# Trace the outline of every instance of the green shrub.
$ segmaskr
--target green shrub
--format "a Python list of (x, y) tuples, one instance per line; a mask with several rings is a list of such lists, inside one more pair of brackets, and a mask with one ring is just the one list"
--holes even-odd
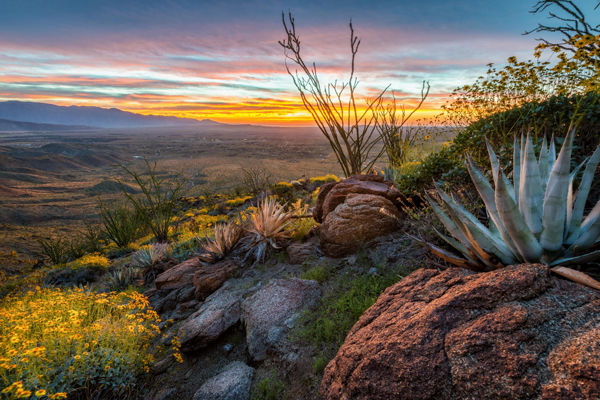
[(98, 253), (92, 253), (94, 254), (89, 254), (67, 264), (68, 268), (75, 270), (83, 268), (90, 268), (107, 269), (109, 266), (109, 260), (105, 256)]
[(275, 372), (271, 371), (270, 375), (258, 381), (252, 400), (281, 400), (284, 396), (286, 387), (284, 383), (276, 377)]
[(429, 154), (415, 170), (400, 175), (398, 186), (405, 193), (422, 193), (424, 187), (431, 187), (433, 181), (457, 187), (472, 186), (464, 162), (464, 157), (467, 153), (482, 168), (484, 173), (489, 174), (490, 164), (485, 142), (486, 137), (497, 151), (498, 159), (508, 175), (512, 170), (512, 159), (514, 136), (530, 128), (534, 139), (534, 147), (537, 152), (544, 136), (554, 135), (560, 145), (572, 121), (579, 121), (573, 162), (577, 164), (592, 153), (600, 142), (600, 114), (599, 93), (589, 93), (585, 95), (561, 96), (554, 96), (545, 101), (527, 103), (522, 106), (494, 114), (474, 122), (457, 135), (449, 145), (443, 147), (440, 151)]
[(330, 278), (331, 272), (330, 268), (326, 265), (315, 265), (302, 274), (300, 278), (307, 280), (314, 280), (318, 282), (318, 283), (322, 283)]
[(132, 171), (123, 166), (120, 166), (130, 175), (131, 175), (139, 186), (142, 193), (141, 195), (133, 195), (127, 192), (123, 184), (123, 193), (134, 207), (138, 216), (146, 227), (149, 228), (154, 235), (157, 242), (162, 243), (167, 242), (171, 223), (174, 219), (176, 206), (177, 206), (176, 200), (181, 196), (187, 183), (187, 180), (181, 178), (179, 173), (169, 180), (158, 178), (156, 172), (156, 161), (153, 167), (145, 160), (148, 171), (149, 179), (143, 179), (136, 171)]
[(327, 174), (329, 175), (313, 177), (309, 179), (310, 184), (311, 183), (315, 183), (319, 185), (320, 185), (331, 182), (339, 182), (340, 180), (337, 176), (332, 174)]
[(271, 186), (271, 190), (278, 198), (280, 204), (290, 204), (296, 202), (297, 200), (295, 187), (291, 184), (287, 182), (280, 182)]
[(115, 203), (110, 206), (105, 206), (101, 199), (100, 202), (100, 216), (106, 232), (109, 239), (113, 241), (119, 248), (125, 248), (141, 235), (142, 231), (143, 222), (138, 213), (131, 207), (122, 203)]
[(62, 236), (55, 237), (57, 238), (51, 237), (38, 239), (38, 243), (42, 246), (43, 252), (50, 260), (55, 266), (63, 265), (67, 263), (69, 259), (69, 242), (66, 238)]

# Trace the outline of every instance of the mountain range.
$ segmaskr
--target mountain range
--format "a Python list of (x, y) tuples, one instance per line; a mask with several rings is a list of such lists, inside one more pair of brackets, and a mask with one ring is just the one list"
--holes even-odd
[[(9, 120), (5, 122), (0, 121), (0, 132), (3, 125), (10, 127), (4, 131), (17, 130), (15, 123), (54, 124), (52, 125), (77, 125), (77, 129), (104, 128), (119, 128), (185, 126), (209, 126), (226, 125), (207, 119), (201, 120), (186, 118), (137, 114), (113, 108), (109, 109), (89, 106), (60, 106), (44, 103), (13, 101), (0, 102), (0, 119)], [(30, 126), (28, 130), (62, 130), (56, 129)]]

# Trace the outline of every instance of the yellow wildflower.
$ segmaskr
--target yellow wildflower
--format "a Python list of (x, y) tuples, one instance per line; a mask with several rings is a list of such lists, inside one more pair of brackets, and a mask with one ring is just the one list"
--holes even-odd
[(35, 393), (36, 396), (39, 397), (44, 396), (46, 394), (46, 390), (40, 389), (42, 390), (37, 390)]

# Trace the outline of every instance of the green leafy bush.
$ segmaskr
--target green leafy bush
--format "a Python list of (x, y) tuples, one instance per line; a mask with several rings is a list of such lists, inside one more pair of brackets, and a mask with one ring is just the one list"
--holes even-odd
[(69, 240), (62, 236), (57, 237), (53, 237), (45, 238), (38, 239), (38, 243), (42, 246), (43, 252), (50, 260), (55, 266), (63, 265), (67, 263), (69, 259)]
[(600, 142), (600, 113), (599, 94), (590, 92), (584, 95), (562, 96), (554, 96), (545, 101), (527, 103), (522, 106), (494, 114), (474, 122), (457, 135), (449, 145), (444, 146), (440, 151), (429, 154), (414, 171), (400, 174), (398, 182), (399, 188), (406, 193), (422, 193), (423, 188), (432, 186), (433, 181), (452, 186), (472, 186), (463, 159), (468, 153), (475, 163), (482, 167), (484, 173), (490, 175), (490, 164), (486, 148), (486, 138), (497, 149), (496, 153), (507, 174), (512, 171), (512, 158), (514, 137), (531, 128), (534, 148), (539, 151), (544, 135), (548, 137), (554, 135), (558, 144), (562, 141), (572, 121), (579, 121), (574, 152), (574, 163), (579, 163), (586, 157), (591, 155)]

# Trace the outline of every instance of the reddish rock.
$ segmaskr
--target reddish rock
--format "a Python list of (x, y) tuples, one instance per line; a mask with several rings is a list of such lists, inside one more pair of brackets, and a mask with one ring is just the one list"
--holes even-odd
[(231, 278), (240, 266), (229, 260), (224, 260), (214, 264), (207, 265), (196, 271), (193, 277), (193, 284), (195, 288), (196, 299), (203, 300), (222, 286), (227, 280)]
[(326, 197), (331, 190), (339, 182), (331, 182), (324, 184), (320, 187), (316, 202), (312, 213), (314, 218), (317, 223), (322, 223), (323, 219), (323, 209), (322, 207)]
[(303, 243), (299, 242), (290, 244), (286, 249), (289, 259), (289, 263), (293, 265), (297, 265), (309, 260), (317, 257), (319, 252), (318, 247), (318, 239), (312, 238), (308, 241)]
[(313, 217), (317, 222), (322, 223), (330, 212), (334, 211), (336, 207), (344, 202), (349, 194), (369, 194), (383, 197), (387, 199), (397, 206), (400, 206), (399, 198), (403, 199), (402, 195), (392, 182), (386, 181), (381, 176), (375, 175), (354, 175), (344, 180), (324, 185), (320, 189), (315, 206), (313, 210)]
[(364, 313), (352, 329), (336, 356), (326, 368), (321, 386), (321, 395), (326, 399), (597, 399), (600, 394), (600, 293), (580, 285), (551, 275), (547, 267), (537, 264), (524, 264), (482, 274), (454, 268), (440, 272), (430, 269), (416, 271), (385, 291), (371, 308)]
[(343, 204), (338, 205), (335, 211), (328, 214), (321, 226), (320, 243), (325, 254), (331, 257), (342, 257), (355, 252), (362, 245), (375, 238), (392, 233), (400, 227), (401, 215), (395, 205), (389, 200), (381, 196), (366, 194), (349, 194)]
[(171, 259), (159, 261), (154, 267), (155, 270), (160, 272), (161, 273), (170, 269), (178, 265), (179, 263), (180, 262), (176, 259), (172, 259), (171, 257)]
[(195, 257), (177, 265), (158, 275), (155, 280), (156, 289), (177, 289), (192, 286), (195, 272), (203, 267), (199, 259)]

